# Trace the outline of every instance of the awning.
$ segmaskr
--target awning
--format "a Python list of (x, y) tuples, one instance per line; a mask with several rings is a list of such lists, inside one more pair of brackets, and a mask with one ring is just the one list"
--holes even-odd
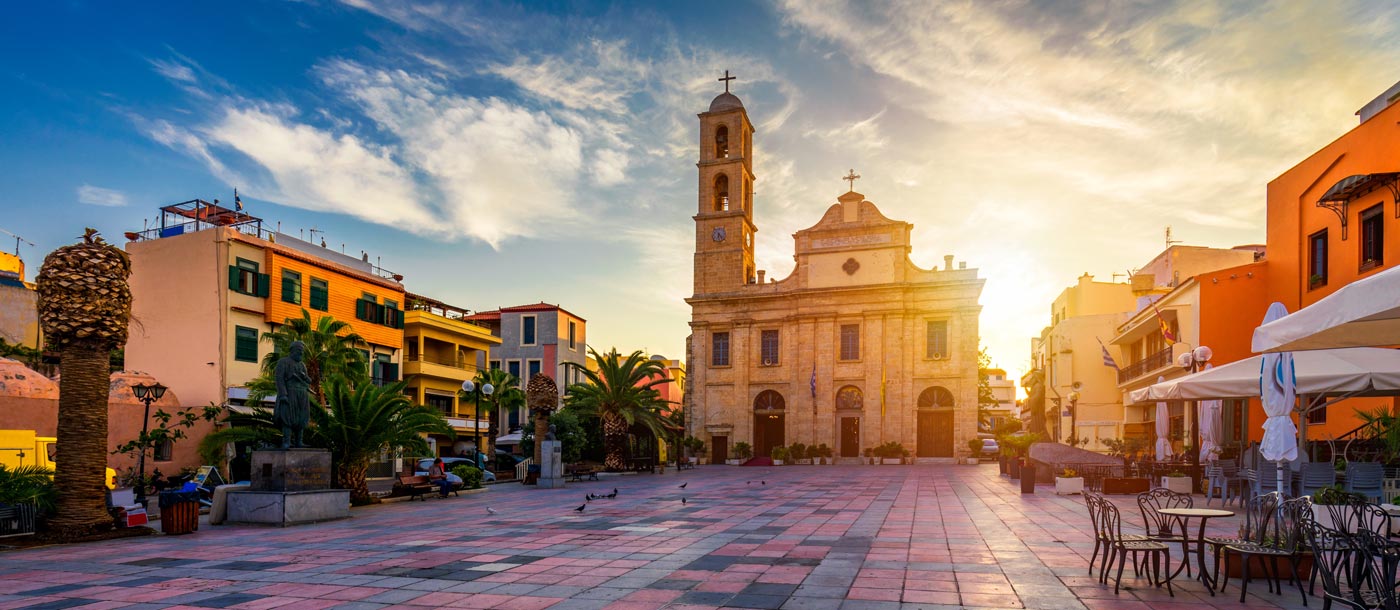
[(1319, 198), (1318, 202), (1346, 202), (1387, 184), (1395, 182), (1400, 177), (1400, 173), (1391, 172), (1389, 173), (1380, 173), (1353, 175), (1342, 179), (1329, 188), (1323, 196)]
[(495, 440), (495, 444), (500, 445), (513, 445), (518, 444), (522, 441), (521, 434), (517, 432), (497, 437)]
[(1257, 352), (1313, 350), (1348, 347), (1400, 345), (1400, 267), (1393, 267), (1342, 287), (1321, 300), (1281, 319), (1256, 327), (1251, 347)]
[[(1377, 395), (1391, 396), (1400, 394), (1400, 350), (1376, 348), (1347, 348), (1343, 349), (1304, 351), (1293, 354), (1297, 395), (1324, 396), (1354, 396)], [(1135, 402), (1158, 400), (1197, 400), (1251, 398), (1260, 396), (1260, 373), (1263, 355), (1256, 356), (1216, 367), (1198, 373), (1162, 382), (1131, 392), (1130, 399)]]

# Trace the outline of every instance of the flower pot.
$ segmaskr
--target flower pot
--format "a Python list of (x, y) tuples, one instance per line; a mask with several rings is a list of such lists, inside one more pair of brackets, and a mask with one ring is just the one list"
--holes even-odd
[(1020, 477), (1021, 464), (1019, 458), (1007, 458), (1008, 474), (1011, 479), (1019, 479)]
[(998, 456), (999, 475), (1008, 475), (1008, 459), (1006, 456)]
[(1162, 478), (1162, 486), (1173, 492), (1184, 494), (1189, 494), (1193, 493), (1192, 484), (1192, 479), (1189, 477), (1174, 477), (1166, 476)]
[(881, 463), (885, 465), (898, 465), (902, 463), (902, 458), (882, 458)]
[(1084, 482), (1083, 477), (1056, 477), (1055, 482), (1055, 494), (1083, 494)]
[(1026, 464), (1021, 466), (1021, 476), (1020, 481), (1022, 494), (1035, 494), (1035, 486), (1036, 468), (1034, 464)]
[(737, 466), (742, 464), (743, 460), (737, 459), (726, 459), (726, 465)]
[(774, 466), (780, 466), (784, 464), (784, 460), (773, 459), (775, 460), (772, 460)]
[(805, 458), (803, 459), (793, 460), (794, 463), (798, 465), (812, 465), (814, 461), (810, 458)]

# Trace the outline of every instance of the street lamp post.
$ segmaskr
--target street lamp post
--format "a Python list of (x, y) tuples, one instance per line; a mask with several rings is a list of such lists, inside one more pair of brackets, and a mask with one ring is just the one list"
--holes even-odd
[(1073, 446), (1079, 446), (1079, 440), (1077, 426), (1077, 403), (1080, 398), (1080, 393), (1078, 389), (1080, 386), (1079, 382), (1075, 382), (1072, 387), (1076, 388), (1068, 394), (1070, 418), (1070, 431), (1068, 440), (1070, 440)]
[(474, 421), (475, 446), (474, 450), (477, 455), (474, 461), (484, 473), (485, 469), (481, 456), (485, 454), (482, 450), (480, 420), (480, 402), (483, 395), (489, 398), (494, 393), (494, 387), (488, 383), (478, 385), (469, 379), (462, 383), (462, 391), (467, 394), (473, 396), (473, 401), (475, 406)]
[[(149, 385), (142, 383), (132, 386), (132, 391), (136, 398), (144, 404), (144, 416), (142, 420), (142, 428), (141, 439), (143, 443), (147, 442), (150, 405), (162, 397), (167, 388), (158, 382)], [(136, 497), (138, 503), (144, 505), (146, 501), (145, 458), (147, 447), (143, 445), (138, 460), (138, 483)]]
[[(1203, 370), (1214, 354), (1210, 347), (1202, 345), (1181, 354), (1177, 360), (1177, 365), (1183, 369), (1189, 374), (1193, 374)], [(1200, 462), (1200, 438), (1199, 417), (1193, 408), (1191, 415), (1191, 428), (1192, 450), (1190, 458), (1191, 463), (1198, 466)], [(1200, 401), (1193, 401), (1196, 407)]]

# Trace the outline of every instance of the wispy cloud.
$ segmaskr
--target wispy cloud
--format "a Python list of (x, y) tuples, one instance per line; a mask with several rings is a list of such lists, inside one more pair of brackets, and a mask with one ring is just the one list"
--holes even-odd
[(128, 200), (127, 195), (121, 191), (84, 184), (76, 189), (77, 200), (81, 203), (100, 206), (113, 207), (127, 206)]

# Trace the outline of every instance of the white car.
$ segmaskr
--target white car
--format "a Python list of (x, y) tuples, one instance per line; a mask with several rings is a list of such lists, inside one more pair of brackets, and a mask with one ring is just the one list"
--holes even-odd
[[(476, 467), (469, 458), (449, 457), (443, 457), (444, 467), (447, 471), (448, 480), (456, 487), (461, 488), (464, 484), (461, 478), (456, 475), (451, 473), (451, 470), (457, 466), (463, 464), (474, 467)], [(426, 476), (434, 460), (433, 458), (419, 459), (416, 465), (415, 475)], [(495, 474), (490, 471), (483, 471), (483, 482), (494, 482), (496, 478)]]

